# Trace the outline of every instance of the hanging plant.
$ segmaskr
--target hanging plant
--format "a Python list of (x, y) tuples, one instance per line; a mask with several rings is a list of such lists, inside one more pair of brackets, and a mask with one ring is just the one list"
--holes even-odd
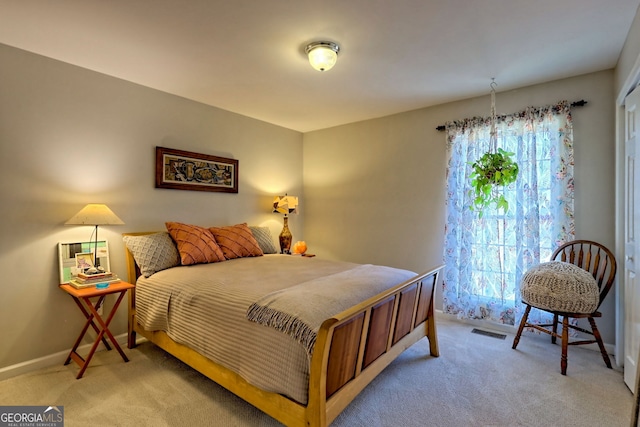
[(471, 183), (475, 197), (471, 209), (479, 210), (479, 216), (482, 217), (483, 210), (488, 207), (493, 203), (497, 209), (503, 208), (507, 212), (509, 207), (508, 203), (502, 192), (499, 192), (499, 187), (503, 187), (512, 183), (516, 180), (518, 173), (518, 165), (511, 157), (515, 153), (507, 152), (499, 147), (497, 152), (486, 152), (482, 157), (472, 164)]
[(518, 173), (518, 164), (510, 157), (515, 154), (497, 147), (496, 113), (495, 106), (495, 79), (492, 79), (491, 88), (491, 119), (490, 150), (483, 155), (482, 157), (472, 164), (473, 171), (470, 175), (472, 188), (475, 195), (473, 203), (469, 208), (479, 210), (479, 217), (481, 218), (483, 214), (483, 210), (488, 207), (494, 202), (496, 209), (503, 209), (506, 213), (509, 207), (508, 203), (503, 193), (499, 191), (500, 187), (504, 187), (512, 183), (516, 180)]

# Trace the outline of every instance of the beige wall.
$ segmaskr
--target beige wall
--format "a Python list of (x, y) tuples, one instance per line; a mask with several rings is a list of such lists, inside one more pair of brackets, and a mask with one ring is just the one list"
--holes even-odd
[[(446, 121), (479, 115), (488, 115), (490, 106), (489, 95), (386, 117), (308, 133), (304, 137), (305, 237), (311, 251), (327, 257), (367, 263), (379, 263), (419, 271), (441, 263), (445, 214), (445, 184), (446, 159), (445, 134), (434, 129)], [(594, 239), (614, 248), (614, 106), (613, 71), (610, 70), (496, 94), (498, 114), (518, 111), (530, 105), (545, 105), (565, 99), (569, 101), (587, 100), (587, 106), (573, 109), (575, 164), (575, 202), (576, 234), (578, 238)], [(600, 323), (606, 343), (614, 343), (614, 297), (609, 297), (603, 307), (604, 317)], [(441, 298), (438, 294), (436, 308), (441, 309)]]
[[(242, 222), (269, 225), (278, 234), (283, 221), (269, 212), (274, 193), (302, 194), (302, 137), (299, 133), (5, 46), (0, 45), (0, 197), (0, 269), (3, 278), (0, 290), (0, 374), (2, 368), (70, 349), (82, 325), (83, 317), (71, 299), (58, 289), (57, 242), (89, 240), (92, 227), (73, 227), (62, 225), (88, 202), (107, 203), (127, 225), (116, 227), (100, 227), (100, 236), (110, 242), (113, 272), (125, 277), (125, 265), (121, 232), (164, 229), (164, 221), (175, 220), (204, 225), (224, 225)], [(162, 146), (239, 159), (239, 194), (154, 189), (154, 146)], [(126, 302), (114, 324), (114, 334), (126, 331)], [(303, 216), (296, 216), (289, 222), (295, 237), (301, 235)]]

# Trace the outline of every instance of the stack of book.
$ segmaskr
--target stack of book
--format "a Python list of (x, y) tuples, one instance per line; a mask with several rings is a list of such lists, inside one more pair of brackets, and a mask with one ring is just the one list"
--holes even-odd
[(101, 272), (92, 274), (80, 273), (74, 278), (69, 282), (70, 285), (78, 289), (96, 286), (97, 284), (106, 283), (113, 283), (121, 281), (114, 273), (108, 272)]

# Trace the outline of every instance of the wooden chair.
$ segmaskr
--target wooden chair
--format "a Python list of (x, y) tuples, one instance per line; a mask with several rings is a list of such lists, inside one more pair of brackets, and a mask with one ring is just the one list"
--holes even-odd
[[(567, 364), (567, 351), (568, 345), (580, 345), (597, 343), (607, 368), (612, 368), (611, 362), (604, 346), (600, 333), (597, 328), (594, 318), (602, 316), (598, 310), (613, 284), (616, 273), (616, 261), (612, 252), (607, 248), (599, 243), (587, 240), (576, 240), (564, 244), (554, 251), (551, 257), (551, 261), (561, 261), (573, 264), (591, 273), (596, 281), (600, 292), (598, 305), (592, 313), (578, 313), (555, 311), (539, 307), (535, 307), (553, 314), (553, 323), (547, 324), (534, 324), (527, 321), (532, 306), (524, 301), (526, 309), (511, 348), (516, 349), (524, 328), (532, 328), (551, 335), (551, 340), (555, 345), (557, 337), (562, 339), (561, 373), (566, 376)], [(569, 328), (592, 335), (595, 339), (587, 340), (569, 341)], [(591, 327), (591, 331), (569, 323), (570, 318), (587, 318)], [(558, 334), (557, 329), (560, 317), (562, 317), (562, 333)]]

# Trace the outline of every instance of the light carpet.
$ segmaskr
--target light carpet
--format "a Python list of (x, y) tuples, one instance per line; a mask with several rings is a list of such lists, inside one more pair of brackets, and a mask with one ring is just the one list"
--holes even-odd
[[(437, 324), (441, 357), (430, 357), (428, 343), (425, 338), (407, 350), (360, 394), (333, 423), (331, 427), (450, 426), (505, 427), (528, 426), (629, 426), (633, 397), (623, 382), (622, 371), (606, 368), (598, 352), (583, 348), (569, 347), (568, 376), (560, 375), (560, 345), (551, 345), (549, 337), (525, 332), (516, 350), (511, 349), (514, 334), (507, 334), (506, 340), (471, 333), (473, 327), (459, 322), (439, 319)], [(75, 364), (52, 367), (0, 381), (0, 405), (41, 405), (64, 406), (65, 426), (281, 426), (278, 422), (243, 401), (150, 343), (145, 343), (132, 350), (124, 349), (131, 361), (125, 364), (115, 350), (98, 352), (81, 380), (74, 379), (78, 368)]]

